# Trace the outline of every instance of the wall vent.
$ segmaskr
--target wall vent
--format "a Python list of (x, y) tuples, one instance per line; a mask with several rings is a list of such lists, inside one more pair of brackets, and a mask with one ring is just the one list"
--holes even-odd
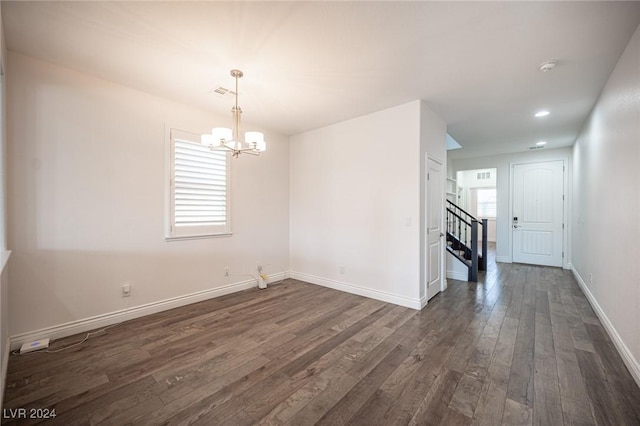
[(234, 94), (236, 93), (229, 89), (227, 89), (221, 86), (219, 86), (215, 88), (210, 90), (210, 93), (213, 93), (221, 96), (232, 95), (236, 95)]
[(545, 147), (543, 146), (531, 146), (527, 149), (531, 150), (535, 150), (542, 149)]
[(491, 179), (491, 172), (478, 172), (477, 175), (476, 179), (479, 180), (486, 180)]

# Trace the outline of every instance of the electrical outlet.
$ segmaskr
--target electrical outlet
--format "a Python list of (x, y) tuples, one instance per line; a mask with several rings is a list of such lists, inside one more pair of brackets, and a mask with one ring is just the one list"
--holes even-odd
[(589, 283), (592, 284), (593, 282), (593, 274), (591, 273), (589, 273)]
[(227, 277), (229, 276), (229, 267), (225, 267), (224, 270), (224, 276)]
[(122, 286), (122, 297), (129, 297), (131, 294), (131, 284), (129, 283), (124, 283)]
[(263, 269), (263, 266), (259, 263), (257, 267), (257, 271), (260, 273), (262, 273)]
[(341, 274), (345, 274), (345, 268), (342, 264), (339, 268), (339, 273)]

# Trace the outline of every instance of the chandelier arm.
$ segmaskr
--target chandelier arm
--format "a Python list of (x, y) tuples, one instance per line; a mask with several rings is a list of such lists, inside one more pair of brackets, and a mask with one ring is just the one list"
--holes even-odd
[(254, 148), (248, 148), (238, 149), (229, 147), (225, 145), (221, 145), (218, 149), (222, 149), (231, 152), (233, 156), (237, 158), (239, 154), (244, 153), (246, 153), (252, 155), (259, 156), (259, 151)]

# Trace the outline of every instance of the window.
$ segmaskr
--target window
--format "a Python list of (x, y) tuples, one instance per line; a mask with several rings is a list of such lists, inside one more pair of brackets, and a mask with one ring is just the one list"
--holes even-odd
[(489, 172), (480, 172), (478, 173), (477, 174), (477, 180), (486, 180), (491, 179), (491, 173)]
[(490, 189), (477, 189), (477, 213), (478, 217), (483, 218), (496, 218), (496, 188)]
[(223, 151), (212, 151), (200, 144), (200, 135), (171, 128), (169, 137), (170, 141), (169, 202), (169, 216), (167, 238), (194, 238), (221, 235), (227, 235), (231, 233), (230, 221), (229, 184), (229, 158), (227, 153)]

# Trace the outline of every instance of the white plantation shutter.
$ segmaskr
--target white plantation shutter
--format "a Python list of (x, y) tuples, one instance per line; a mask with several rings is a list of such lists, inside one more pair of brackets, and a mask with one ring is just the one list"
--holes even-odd
[(201, 145), (199, 141), (201, 135), (171, 129), (171, 204), (170, 237), (197, 237), (217, 235), (230, 233), (229, 214), (229, 191), (228, 154), (223, 151), (212, 151), (208, 148)]
[(495, 218), (497, 211), (497, 193), (495, 188), (490, 189), (477, 189), (477, 216), (481, 218)]

